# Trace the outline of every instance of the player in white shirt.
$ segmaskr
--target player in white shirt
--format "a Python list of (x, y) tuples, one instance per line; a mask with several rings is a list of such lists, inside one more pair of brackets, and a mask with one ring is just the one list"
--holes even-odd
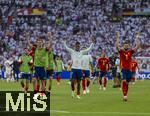
[(92, 67), (92, 56), (90, 55), (83, 55), (82, 60), (82, 69), (83, 75), (82, 82), (83, 94), (89, 93), (90, 91), (89, 92), (90, 78), (90, 64)]
[(9, 59), (7, 60), (6, 60), (4, 64), (5, 64), (5, 70), (7, 82), (11, 81), (12, 73), (12, 66), (11, 66), (13, 62)]
[(81, 66), (82, 61), (82, 57), (83, 55), (88, 53), (88, 51), (92, 48), (93, 44), (93, 42), (88, 49), (82, 50), (80, 52), (80, 43), (78, 42), (75, 43), (75, 50), (74, 50), (70, 48), (66, 45), (66, 42), (65, 42), (63, 43), (67, 51), (71, 54), (72, 64), (71, 70), (72, 72), (71, 89), (72, 87), (72, 97), (74, 97), (75, 91), (75, 83), (77, 80), (77, 98), (80, 99), (80, 84), (82, 76), (82, 72), (81, 68), (82, 70), (82, 64)]
[(117, 84), (120, 88), (121, 86), (121, 73), (120, 64), (120, 60), (121, 59), (117, 58), (115, 64), (117, 67), (117, 75), (116, 75), (118, 80), (117, 81), (118, 83)]

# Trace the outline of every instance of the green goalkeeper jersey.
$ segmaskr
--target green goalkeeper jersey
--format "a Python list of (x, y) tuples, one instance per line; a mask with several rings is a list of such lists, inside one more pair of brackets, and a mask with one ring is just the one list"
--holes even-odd
[(62, 60), (56, 60), (57, 66), (56, 68), (56, 72), (62, 72), (63, 68), (63, 64)]
[(46, 69), (49, 70), (53, 70), (54, 68), (54, 53), (52, 52), (48, 52), (47, 50), (46, 55)]
[(26, 74), (30, 73), (31, 73), (31, 72), (30, 68), (29, 63), (32, 59), (32, 57), (28, 55), (24, 54), (20, 57), (22, 62), (22, 63), (20, 67), (20, 71), (24, 73), (28, 73)]
[(38, 49), (40, 48), (36, 48), (35, 52), (34, 65), (36, 67), (45, 67), (46, 61), (46, 50), (44, 48)]

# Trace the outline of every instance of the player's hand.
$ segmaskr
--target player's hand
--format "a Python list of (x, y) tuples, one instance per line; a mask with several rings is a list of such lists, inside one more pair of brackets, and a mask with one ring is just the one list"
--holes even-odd
[(95, 37), (92, 37), (92, 41), (95, 45), (97, 41)]

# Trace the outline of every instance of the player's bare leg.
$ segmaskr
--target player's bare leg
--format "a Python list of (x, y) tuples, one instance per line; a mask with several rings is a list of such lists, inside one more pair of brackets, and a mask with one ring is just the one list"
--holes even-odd
[(28, 91), (29, 85), (29, 80), (27, 78), (26, 81), (24, 89), (25, 95)]
[(104, 83), (103, 90), (105, 91), (106, 90), (107, 82), (107, 77), (104, 77)]
[(75, 95), (75, 83), (76, 83), (75, 79), (71, 79), (71, 87), (72, 93), (71, 94), (73, 98)]
[(46, 80), (41, 80), (41, 86), (42, 84), (41, 89), (41, 99), (43, 99), (45, 95), (46, 84)]
[(49, 95), (51, 93), (52, 85), (52, 76), (49, 78), (48, 89)]
[(102, 78), (100, 77), (98, 79), (99, 87), (100, 91), (102, 88)]
[(21, 83), (20, 81), (22, 91), (23, 91), (24, 93), (25, 89), (24, 79), (21, 79)]
[(82, 82), (82, 84), (83, 94), (86, 95), (86, 82), (85, 77), (83, 77)]
[(122, 83), (122, 87), (123, 97), (123, 101), (127, 101), (128, 99), (127, 95), (128, 93), (128, 82), (125, 80), (123, 80)]
[(77, 98), (80, 99), (80, 91), (81, 85), (80, 87), (81, 80), (79, 79), (77, 79)]
[(86, 78), (86, 93), (90, 93), (89, 87), (90, 85), (90, 78), (88, 78), (90, 77)]
[(36, 88), (36, 78), (32, 78), (33, 89), (35, 90)]

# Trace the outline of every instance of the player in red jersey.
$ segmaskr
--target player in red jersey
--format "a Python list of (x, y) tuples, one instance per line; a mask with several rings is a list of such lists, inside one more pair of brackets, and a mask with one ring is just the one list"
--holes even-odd
[(136, 60), (134, 58), (131, 62), (131, 66), (132, 78), (131, 80), (132, 84), (135, 84), (135, 79), (136, 71), (138, 67), (138, 64)]
[(119, 40), (120, 36), (120, 34), (118, 31), (117, 36), (116, 46), (118, 51), (120, 55), (120, 64), (121, 66), (123, 79), (122, 84), (123, 100), (126, 101), (127, 101), (128, 97), (127, 99), (128, 89), (128, 85), (132, 77), (131, 71), (130, 68), (131, 70), (132, 55), (137, 51), (140, 46), (139, 35), (139, 33), (136, 34), (137, 38), (136, 36), (136, 47), (132, 49), (131, 47), (130, 49), (130, 46), (129, 41), (125, 41), (122, 49), (120, 46), (121, 46), (120, 43), (120, 38)]
[(97, 68), (101, 69), (100, 70), (100, 76), (99, 80), (100, 88), (101, 90), (102, 84), (102, 78), (104, 78), (104, 83), (103, 90), (106, 90), (107, 80), (107, 76), (106, 78), (107, 74), (107, 73), (109, 69), (109, 58), (106, 57), (106, 54), (103, 50), (101, 57), (98, 59)]

